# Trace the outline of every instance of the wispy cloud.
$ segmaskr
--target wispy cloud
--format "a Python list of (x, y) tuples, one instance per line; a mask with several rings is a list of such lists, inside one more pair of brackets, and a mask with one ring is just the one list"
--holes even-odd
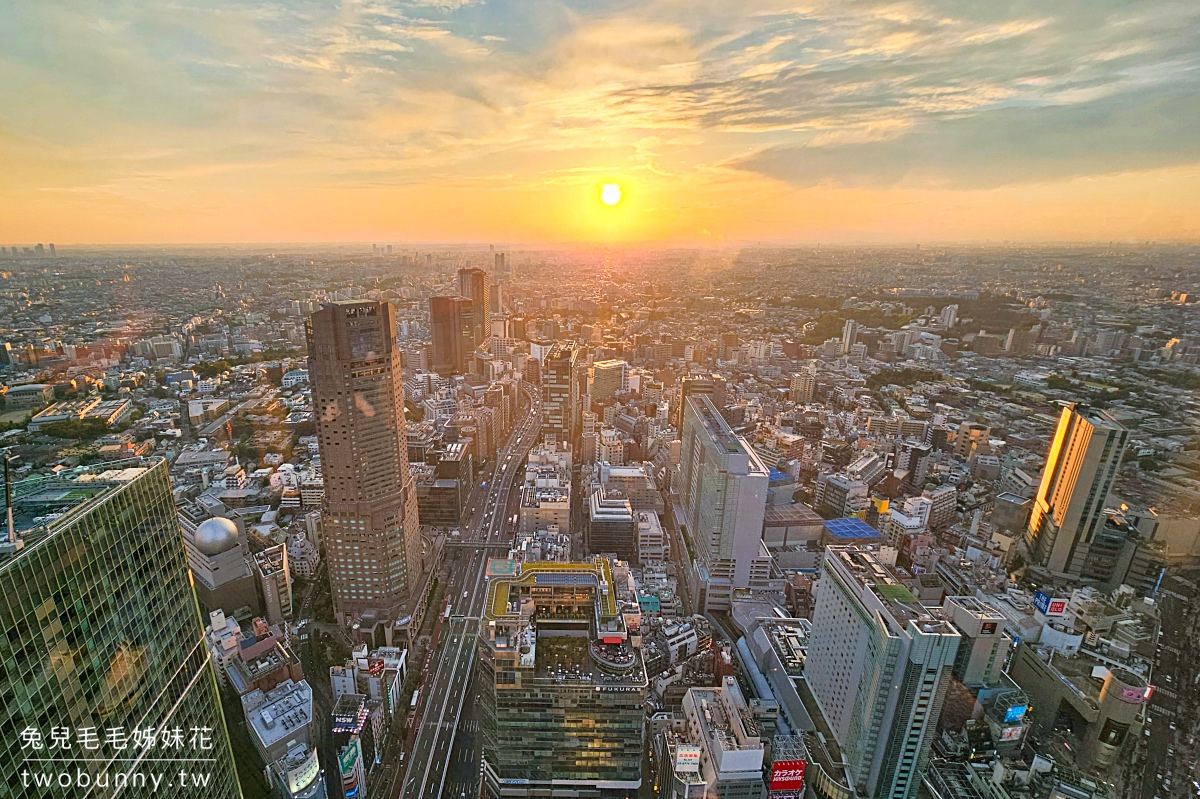
[(13, 193), (26, 189), (91, 190), (133, 199), (176, 185), (238, 179), (264, 185), (280, 175), (313, 187), (442, 183), (526, 186), (592, 180), (596, 174), (621, 172), (708, 184), (759, 176), (796, 186), (983, 188), (1196, 163), (1200, 84), (1200, 5), (1186, 0), (1065, 0), (1058, 2), (967, 0), (653, 0), (637, 4), (619, 0), (260, 0), (45, 0), (0, 6), (0, 159), (23, 162)]

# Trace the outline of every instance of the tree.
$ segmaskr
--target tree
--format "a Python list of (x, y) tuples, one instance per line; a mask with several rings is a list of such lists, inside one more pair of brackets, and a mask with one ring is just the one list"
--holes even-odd
[(48, 423), (41, 426), (41, 432), (53, 437), (67, 439), (77, 439), (87, 441), (91, 441), (104, 435), (109, 432), (106, 423), (98, 419), (71, 419), (62, 421)]

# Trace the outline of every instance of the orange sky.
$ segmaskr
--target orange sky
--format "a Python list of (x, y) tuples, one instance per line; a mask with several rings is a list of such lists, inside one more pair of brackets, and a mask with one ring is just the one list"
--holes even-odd
[[(675, 243), (1200, 239), (1200, 10), (1155, 0), (1127, 9), (1068, 2), (1050, 11), (1037, 4), (926, 0), (871, 4), (654, 0), (634, 6), (617, 2), (344, 2), (316, 12), (307, 4), (205, 3), (203, 8), (132, 2), (96, 5), (60, 0), (0, 9), (0, 244), (346, 241), (561, 243), (597, 241)], [(626, 195), (615, 209), (599, 204), (599, 185), (620, 182)]]

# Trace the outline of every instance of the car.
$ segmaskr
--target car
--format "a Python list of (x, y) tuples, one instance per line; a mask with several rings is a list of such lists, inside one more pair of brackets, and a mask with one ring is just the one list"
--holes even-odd
[(468, 594), (468, 590), (464, 590), (462, 595), (464, 599), (467, 598)]

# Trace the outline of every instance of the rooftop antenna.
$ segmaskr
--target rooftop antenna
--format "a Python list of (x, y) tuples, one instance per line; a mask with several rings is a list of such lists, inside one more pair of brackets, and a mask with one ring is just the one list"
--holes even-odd
[(10, 455), (6, 453), (3, 460), (5, 489), (7, 532), (6, 538), (0, 542), (0, 554), (12, 554), (23, 548), (24, 541), (16, 537), (12, 506), (12, 491), (10, 475)]

